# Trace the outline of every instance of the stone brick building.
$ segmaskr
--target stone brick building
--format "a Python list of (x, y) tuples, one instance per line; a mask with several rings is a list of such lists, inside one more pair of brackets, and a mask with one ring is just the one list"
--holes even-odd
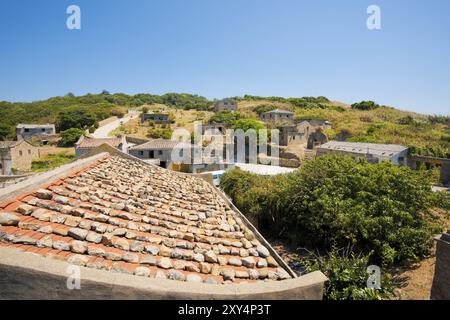
[(0, 141), (0, 175), (9, 175), (13, 174), (13, 170), (22, 171), (26, 171), (31, 170), (32, 160), (39, 157), (39, 149), (31, 144), (24, 140), (17, 141)]
[(173, 150), (179, 142), (171, 140), (163, 139), (157, 139), (129, 148), (128, 153), (138, 158), (158, 165), (164, 168), (171, 168), (172, 159), (171, 155)]
[(236, 112), (238, 109), (238, 102), (232, 99), (227, 99), (229, 98), (221, 100), (215, 102), (214, 107), (214, 111), (217, 112), (225, 111)]
[(52, 135), (56, 134), (55, 125), (53, 124), (46, 124), (42, 125), (34, 124), (19, 124), (16, 128), (17, 139), (19, 140), (21, 136), (24, 139), (28, 139), (34, 136), (35, 135), (41, 135), (45, 134), (48, 135)]
[(298, 144), (307, 144), (309, 149), (309, 145), (316, 146), (328, 142), (328, 140), (326, 136), (323, 132), (324, 129), (331, 128), (331, 123), (327, 121), (323, 120), (307, 119), (309, 120), (301, 120), (295, 124), (289, 123), (279, 128), (280, 132), (280, 146), (286, 146)]
[(435, 239), (437, 243), (436, 246), (436, 258), (435, 271), (431, 293), (431, 300), (450, 300), (450, 229), (448, 231)]
[(80, 158), (82, 156), (99, 147), (104, 144), (109, 145), (123, 152), (127, 152), (128, 145), (125, 136), (121, 137), (113, 138), (89, 138), (82, 135), (75, 145), (75, 150), (76, 158)]
[(262, 114), (261, 113), (260, 119), (265, 122), (293, 122), (294, 120), (294, 113), (286, 110), (276, 109), (275, 110), (269, 111)]
[(170, 124), (174, 122), (173, 120), (170, 120), (169, 114), (151, 113), (142, 113), (141, 116), (141, 123), (147, 122), (148, 121), (152, 121), (156, 124)]
[(328, 154), (341, 154), (350, 156), (356, 159), (365, 159), (371, 163), (380, 163), (384, 161), (389, 161), (396, 165), (402, 166), (407, 164), (407, 160), (409, 152), (409, 148), (403, 145), (387, 144), (349, 142), (331, 141), (318, 147), (316, 155), (319, 157)]

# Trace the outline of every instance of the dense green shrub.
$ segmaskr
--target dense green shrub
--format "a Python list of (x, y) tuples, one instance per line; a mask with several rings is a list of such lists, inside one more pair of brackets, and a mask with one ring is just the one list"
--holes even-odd
[(69, 110), (61, 112), (58, 116), (57, 121), (57, 127), (61, 132), (72, 128), (84, 129), (94, 125), (97, 120), (96, 116), (91, 112), (84, 110)]
[(81, 129), (75, 128), (71, 128), (69, 129), (61, 132), (60, 134), (61, 136), (61, 140), (59, 141), (59, 145), (63, 147), (68, 147), (73, 146), (84, 133), (85, 132)]
[(450, 193), (448, 192), (435, 192), (433, 197), (434, 205), (435, 207), (450, 211)]
[(353, 109), (361, 110), (365, 110), (365, 111), (369, 110), (373, 110), (379, 107), (381, 107), (373, 101), (361, 101), (363, 102), (355, 103), (351, 105)]
[(123, 118), (125, 116), (125, 112), (123, 110), (119, 109), (113, 109), (111, 112), (111, 116), (115, 116), (119, 118)]
[(240, 119), (240, 117), (239, 113), (235, 112), (225, 111), (220, 111), (211, 116), (208, 122), (211, 123), (224, 123), (232, 125), (234, 122)]
[(160, 138), (165, 139), (171, 139), (173, 131), (172, 129), (168, 128), (164, 128), (159, 129), (149, 129), (148, 132), (147, 136), (150, 138), (156, 139)]
[(262, 114), (276, 109), (276, 106), (270, 105), (259, 105), (255, 107), (254, 106), (253, 111), (259, 115), (263, 115)]
[(450, 127), (450, 116), (438, 115), (431, 115), (429, 116), (428, 117), (428, 121), (433, 124), (442, 124), (446, 125)]
[(250, 129), (254, 129), (252, 130), (258, 131), (265, 128), (264, 124), (259, 121), (260, 120), (252, 119), (239, 119), (233, 123), (233, 129), (237, 130), (241, 129), (245, 132), (246, 132)]
[(325, 256), (315, 255), (311, 258), (300, 261), (306, 266), (308, 272), (320, 270), (327, 276), (328, 280), (325, 284), (324, 291), (324, 300), (376, 300), (387, 299), (393, 296), (393, 292), (394, 286), (392, 282), (390, 274), (386, 272), (381, 272), (381, 280), (380, 289), (368, 288), (367, 281), (369, 277), (368, 268), (370, 264), (369, 259), (370, 255), (356, 254), (347, 248), (339, 250), (334, 249)]
[[(405, 167), (397, 167), (389, 163), (372, 165), (364, 161), (358, 162), (349, 157), (325, 156), (308, 162), (295, 173), (288, 175), (271, 178), (256, 178), (238, 171), (227, 173), (222, 179), (221, 186), (244, 212), (251, 211), (253, 215), (258, 215), (262, 226), (295, 242), (312, 247), (330, 248), (335, 245), (340, 247), (350, 245), (365, 253), (373, 251), (373, 258), (376, 262), (388, 265), (400, 261), (414, 261), (429, 253), (432, 243), (432, 235), (440, 229), (430, 224), (425, 217), (433, 203), (430, 178), (426, 172), (413, 171)], [(245, 187), (241, 188), (241, 178), (246, 182)]]
[(13, 136), (13, 132), (12, 127), (5, 124), (0, 123), (0, 141), (2, 141), (7, 140)]

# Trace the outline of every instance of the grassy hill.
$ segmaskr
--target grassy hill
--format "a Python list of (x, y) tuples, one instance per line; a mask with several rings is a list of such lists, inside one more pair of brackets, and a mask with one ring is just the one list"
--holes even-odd
[[(243, 97), (235, 97), (239, 102), (239, 115), (244, 118), (258, 118), (258, 113), (268, 110), (278, 108), (287, 109), (295, 112), (297, 118), (314, 118), (327, 119), (333, 123), (332, 128), (327, 133), (330, 138), (351, 141), (359, 141), (381, 143), (398, 143), (413, 147), (415, 153), (445, 157), (450, 157), (450, 116), (429, 116), (378, 105), (370, 110), (360, 110), (341, 102), (331, 101), (324, 97), (287, 98), (279, 97), (260, 97), (247, 95)], [(28, 103), (22, 103), (0, 102), (0, 140), (14, 138), (14, 127), (19, 123), (58, 123), (59, 115), (68, 111), (81, 110), (97, 121), (125, 112), (129, 108), (135, 108), (146, 105), (152, 110), (172, 113), (176, 122), (175, 127), (190, 128), (194, 120), (200, 120), (207, 121), (211, 115), (213, 101), (197, 95), (170, 93), (162, 95), (141, 94), (131, 95), (121, 94), (111, 94), (105, 91), (100, 94), (89, 94), (82, 96), (76, 96), (69, 94), (63, 97), (54, 97), (47, 100)], [(136, 121), (119, 130), (130, 134), (145, 135), (148, 129), (139, 127)]]

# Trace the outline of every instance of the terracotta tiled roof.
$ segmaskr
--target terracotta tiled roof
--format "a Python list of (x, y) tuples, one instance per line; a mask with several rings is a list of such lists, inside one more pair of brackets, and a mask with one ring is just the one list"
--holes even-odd
[(168, 150), (172, 149), (180, 143), (179, 141), (170, 140), (166, 139), (155, 139), (140, 145), (134, 146), (129, 149), (132, 150), (163, 150), (168, 149)]
[(87, 267), (148, 277), (194, 282), (215, 283), (234, 283), (281, 280), (291, 278), (290, 274), (277, 263), (281, 260), (275, 259), (237, 212), (231, 209), (215, 188), (202, 179), (189, 175), (184, 175), (146, 164), (141, 161), (114, 156), (106, 156), (92, 164), (28, 193), (10, 199), (0, 204), (0, 245), (13, 247), (47, 257), (66, 260), (70, 263)]
[(123, 139), (121, 138), (105, 138), (101, 139), (93, 138), (83, 138), (83, 139), (75, 145), (79, 148), (96, 148), (100, 146), (105, 143), (113, 147), (118, 148), (123, 141)]

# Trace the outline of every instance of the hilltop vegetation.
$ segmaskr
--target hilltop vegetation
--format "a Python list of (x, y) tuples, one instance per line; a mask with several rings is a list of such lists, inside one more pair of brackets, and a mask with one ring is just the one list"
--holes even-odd
[(93, 126), (100, 121), (114, 115), (118, 115), (123, 114), (126, 109), (137, 107), (147, 104), (163, 104), (172, 108), (188, 110), (192, 109), (201, 110), (207, 110), (211, 108), (212, 102), (205, 98), (195, 95), (170, 93), (159, 96), (159, 95), (144, 94), (128, 95), (120, 93), (116, 94), (109, 94), (106, 90), (99, 94), (89, 94), (82, 96), (76, 96), (70, 93), (62, 97), (54, 97), (46, 100), (27, 103), (19, 102), (8, 102), (4, 101), (0, 102), (0, 140), (10, 139), (14, 138), (14, 127), (19, 123), (55, 123), (58, 130), (65, 130), (72, 127), (81, 128), (87, 128)]
[[(331, 101), (325, 97), (286, 98), (282, 97), (263, 97), (247, 95), (240, 97), (234, 97), (239, 103), (238, 113), (217, 113), (210, 120), (208, 114), (212, 109), (213, 101), (199, 95), (170, 93), (162, 95), (143, 94), (129, 95), (120, 93), (112, 94), (105, 91), (99, 94), (89, 94), (77, 97), (72, 94), (29, 103), (20, 103), (0, 102), (0, 140), (14, 138), (14, 127), (19, 123), (56, 123), (58, 130), (66, 130), (73, 127), (82, 129), (89, 128), (94, 129), (99, 121), (113, 115), (122, 116), (129, 107), (153, 106), (175, 115), (176, 127), (189, 127), (194, 120), (209, 120), (215, 122), (233, 122), (240, 119), (252, 118), (257, 119), (261, 113), (278, 108), (294, 111), (297, 119), (326, 119), (332, 122), (332, 128), (326, 132), (330, 139), (360, 142), (387, 143), (403, 144), (412, 148), (413, 152), (418, 154), (445, 157), (450, 156), (450, 116), (430, 116), (399, 110), (369, 101), (356, 102), (351, 105)], [(195, 117), (179, 115), (182, 110), (198, 112)], [(127, 126), (125, 131), (137, 131)]]
[(349, 106), (336, 102), (332, 102), (325, 98), (289, 98), (271, 97), (267, 98), (261, 97), (246, 96), (246, 98), (241, 98), (239, 106), (241, 117), (258, 117), (261, 113), (278, 108), (285, 109), (294, 112), (296, 119), (317, 119), (328, 120), (332, 122), (332, 128), (325, 132), (329, 138), (344, 141), (396, 144), (401, 144), (412, 148), (412, 152), (416, 154), (443, 157), (450, 157), (450, 116), (425, 115), (399, 110), (386, 106), (379, 105), (372, 101), (363, 101)]

